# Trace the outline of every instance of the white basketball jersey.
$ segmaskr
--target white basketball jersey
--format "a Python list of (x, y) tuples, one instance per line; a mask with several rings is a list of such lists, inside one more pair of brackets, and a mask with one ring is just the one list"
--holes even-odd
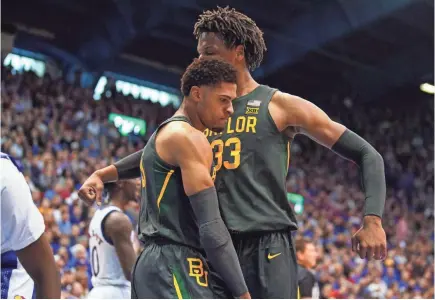
[(0, 159), (1, 221), (1, 298), (32, 298), (34, 295), (34, 283), (21, 264), (18, 259), (15, 252), (28, 246), (39, 239), (44, 232), (45, 228), (43, 217), (35, 205), (32, 199), (30, 190), (24, 177), (19, 170), (12, 158), (5, 154), (0, 152)]
[(103, 221), (108, 215), (114, 211), (122, 212), (122, 210), (114, 206), (108, 206), (96, 211), (89, 225), (89, 232), (90, 238), (89, 242), (90, 252), (90, 257), (92, 276), (92, 284), (94, 287), (99, 286), (114, 286), (112, 285), (121, 286), (130, 286), (130, 282), (125, 277), (117, 255), (116, 250), (112, 243), (107, 240), (103, 235), (102, 226)]

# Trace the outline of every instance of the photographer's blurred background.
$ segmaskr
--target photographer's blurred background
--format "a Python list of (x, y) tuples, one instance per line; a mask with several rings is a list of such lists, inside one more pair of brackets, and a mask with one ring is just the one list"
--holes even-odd
[[(227, 4), (249, 15), (263, 29), (268, 49), (263, 65), (253, 73), (261, 82), (308, 99), (322, 108), (335, 120), (339, 121), (361, 135), (384, 156), (388, 190), (383, 227), (387, 233), (389, 254), (384, 262), (366, 262), (351, 252), (350, 237), (359, 227), (363, 196), (357, 167), (299, 135), (293, 143), (287, 184), (289, 201), (298, 214), (300, 226), (297, 239), (306, 238), (313, 246), (309, 255), (303, 246), (297, 253), (302, 263), (310, 255), (315, 257), (314, 273), (319, 296), (328, 298), (434, 298), (434, 98), (434, 29), (434, 3), (430, 0), (308, 0), (251, 1), (173, 0), (151, 1), (115, 0), (38, 0), (32, 1), (10, 0), (2, 2), (1, 85), (1, 150), (17, 159), (30, 186), (34, 201), (43, 215), (55, 258), (61, 274), (63, 298), (84, 298), (90, 287), (90, 274), (87, 227), (96, 208), (84, 206), (77, 196), (78, 187), (92, 172), (144, 147), (157, 125), (173, 114), (180, 103), (179, 81), (182, 70), (197, 56), (193, 28), (197, 16), (205, 9)], [(139, 204), (132, 204), (127, 213), (135, 225)]]

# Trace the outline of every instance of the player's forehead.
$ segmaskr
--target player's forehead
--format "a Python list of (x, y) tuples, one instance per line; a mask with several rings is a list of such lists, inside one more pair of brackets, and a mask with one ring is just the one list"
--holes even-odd
[(199, 37), (197, 47), (198, 53), (207, 48), (220, 48), (225, 46), (223, 39), (221, 38), (219, 34), (212, 32), (202, 32)]
[(224, 96), (232, 98), (235, 97), (237, 89), (237, 85), (234, 83), (225, 82), (221, 82), (214, 85), (210, 86), (210, 91), (214, 94), (221, 96)]

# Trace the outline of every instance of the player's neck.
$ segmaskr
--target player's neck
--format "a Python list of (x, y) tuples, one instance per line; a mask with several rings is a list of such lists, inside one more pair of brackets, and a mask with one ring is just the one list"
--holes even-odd
[(123, 212), (125, 209), (123, 203), (122, 205), (120, 201), (111, 201), (110, 205), (111, 203), (111, 205), (116, 207), (122, 210)]
[(111, 196), (111, 202), (110, 200), (111, 205), (120, 208), (123, 212), (124, 210), (124, 205), (122, 199), (123, 196), (122, 193), (117, 193)]
[(245, 69), (243, 70), (238, 71), (237, 80), (237, 96), (240, 97), (250, 93), (251, 92), (260, 85), (253, 78), (251, 74), (248, 69)]

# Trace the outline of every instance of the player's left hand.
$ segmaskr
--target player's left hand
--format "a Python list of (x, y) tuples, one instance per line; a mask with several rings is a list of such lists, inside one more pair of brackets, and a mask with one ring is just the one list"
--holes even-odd
[(356, 232), (352, 238), (352, 251), (357, 252), (362, 259), (366, 258), (369, 260), (373, 258), (377, 260), (382, 260), (386, 258), (387, 252), (386, 239), (386, 235), (384, 230), (382, 226), (381, 218), (374, 216), (365, 216), (364, 219), (363, 226)]

